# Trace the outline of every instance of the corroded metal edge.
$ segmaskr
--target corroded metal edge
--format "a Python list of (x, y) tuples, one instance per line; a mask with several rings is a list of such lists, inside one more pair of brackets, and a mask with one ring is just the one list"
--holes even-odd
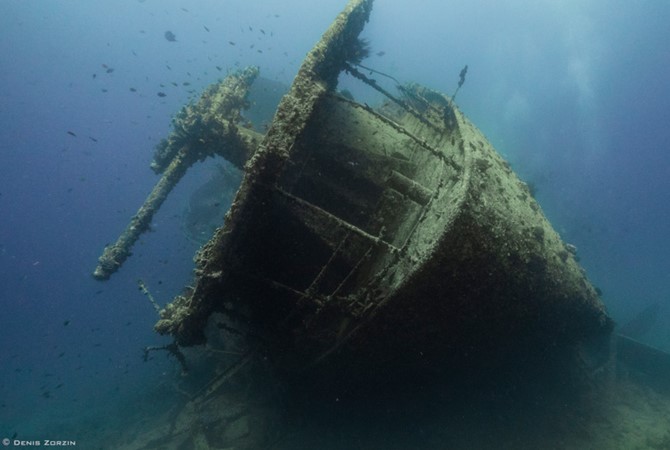
[(373, 0), (351, 0), (306, 57), (289, 91), (280, 102), (272, 124), (261, 145), (246, 165), (245, 176), (228, 213), (224, 225), (203, 248), (196, 257), (196, 278), (194, 288), (179, 296), (163, 310), (155, 328), (160, 334), (172, 334), (180, 345), (194, 345), (204, 342), (203, 330), (210, 314), (217, 306), (212, 302), (219, 297), (220, 287), (225, 281), (221, 268), (235, 264), (235, 255), (244, 249), (237, 248), (236, 243), (249, 241), (241, 236), (250, 231), (243, 225), (252, 217), (257, 219), (263, 217), (262, 209), (269, 204), (272, 192), (290, 156), (294, 142), (304, 130), (317, 104), (327, 92), (335, 88), (338, 76), (357, 47), (358, 37), (369, 17), (372, 7)]

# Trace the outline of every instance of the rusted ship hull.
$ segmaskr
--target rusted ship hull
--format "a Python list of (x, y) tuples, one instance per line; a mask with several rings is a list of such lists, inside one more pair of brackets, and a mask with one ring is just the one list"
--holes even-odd
[(589, 337), (609, 334), (612, 324), (592, 286), (529, 192), (479, 131), (461, 115), (448, 97), (418, 86), (404, 87), (402, 95), (376, 111), (335, 94), (336, 79), (342, 69), (360, 75), (346, 60), (369, 13), (370, 2), (354, 0), (308, 56), (291, 89), (279, 105), (272, 127), (246, 166), (245, 177), (225, 223), (198, 255), (195, 287), (166, 308), (156, 330), (173, 335), (182, 346), (203, 343), (207, 318), (214, 312), (225, 312), (261, 339), (279, 368), (292, 373), (324, 363), (373, 370), (425, 363), (430, 366), (458, 354), (500, 355), (502, 349), (528, 350), (573, 345)]
[[(164, 175), (117, 242), (105, 249), (93, 276), (104, 280), (118, 268), (166, 195), (190, 165), (209, 156), (222, 156), (245, 173), (224, 223), (196, 255), (195, 282), (161, 311), (156, 330), (175, 339), (166, 349), (184, 360), (178, 346), (197, 346), (213, 336), (215, 354), (226, 359), (225, 369), (211, 367), (214, 378), (189, 401), (166, 430), (160, 429), (142, 449), (164, 445), (171, 448), (295, 448), (314, 441), (313, 448), (354, 446), (410, 448), (392, 437), (378, 445), (376, 438), (394, 427), (424, 431), (425, 420), (407, 420), (416, 411), (432, 417), (435, 405), (448, 414), (434, 416), (435, 449), (455, 444), (451, 431), (460, 429), (460, 405), (485, 399), (475, 413), (483, 423), (465, 431), (471, 448), (471, 435), (487, 434), (487, 446), (502, 445), (495, 432), (479, 433), (494, 415), (502, 417), (517, 449), (519, 423), (542, 425), (535, 430), (546, 444), (545, 429), (557, 433), (555, 445), (566, 445), (566, 423), (591, 439), (589, 428), (596, 421), (606, 439), (623, 420), (601, 421), (591, 406), (603, 405), (622, 393), (640, 393), (614, 379), (619, 374), (667, 390), (668, 355), (612, 333), (613, 323), (569, 246), (562, 242), (528, 189), (475, 126), (457, 108), (450, 97), (417, 85), (399, 86), (395, 97), (361, 72), (354, 58), (361, 48), (358, 36), (369, 16), (373, 0), (352, 0), (308, 55), (289, 92), (283, 98), (265, 136), (245, 125), (240, 110), (249, 106), (245, 96), (259, 71), (251, 67), (206, 90), (197, 104), (186, 106), (175, 120), (175, 132), (158, 151), (153, 167)], [(374, 109), (337, 93), (336, 86), (343, 71), (387, 96), (386, 102)], [(291, 407), (305, 397), (308, 405), (295, 421), (283, 402), (286, 384), (277, 382), (275, 375), (292, 383), (289, 400)], [(331, 420), (333, 414), (350, 418), (355, 431), (347, 442), (339, 424)], [(329, 427), (304, 430), (312, 412), (324, 413)], [(568, 408), (585, 400), (589, 403), (587, 410)], [(282, 398), (279, 406), (264, 403), (277, 395)], [(289, 425), (279, 435), (274, 428), (283, 421)], [(595, 402), (601, 388), (614, 387)], [(369, 423), (382, 423), (379, 434)], [(630, 403), (624, 398), (623, 411), (630, 411)], [(639, 420), (630, 426), (638, 436)], [(619, 368), (614, 370), (617, 347)]]
[[(489, 364), (510, 354), (564, 352), (595, 336), (607, 336), (613, 327), (600, 299), (569, 251), (542, 213), (525, 184), (520, 181), (475, 126), (458, 111), (451, 98), (418, 85), (397, 86), (401, 94), (394, 96), (358, 70), (364, 44), (358, 37), (371, 12), (372, 0), (352, 0), (307, 56), (288, 93), (282, 98), (268, 132), (263, 136), (244, 124), (240, 110), (249, 106), (245, 97), (259, 70), (249, 68), (208, 89), (197, 104), (186, 106), (175, 120), (175, 132), (158, 150), (154, 168), (164, 176), (116, 243), (106, 248), (93, 275), (106, 280), (130, 254), (130, 249), (168, 193), (190, 165), (209, 156), (220, 155), (244, 170), (243, 180), (223, 225), (197, 255), (195, 284), (163, 309), (156, 331), (173, 336), (182, 347), (204, 343), (208, 318), (217, 311), (225, 314), (272, 358), (279, 370), (289, 374), (326, 366), (329, 373), (369, 373), (410, 367), (420, 371), (450, 360), (477, 355), (479, 362)], [(384, 94), (388, 100), (376, 110), (336, 93), (338, 78), (344, 72)]]

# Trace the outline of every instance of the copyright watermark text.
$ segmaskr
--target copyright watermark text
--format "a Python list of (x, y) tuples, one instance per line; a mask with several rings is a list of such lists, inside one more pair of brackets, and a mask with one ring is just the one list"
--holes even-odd
[(2, 445), (6, 447), (12, 446), (15, 447), (75, 447), (77, 444), (76, 440), (60, 440), (48, 439), (28, 440), (24, 440), (4, 438), (2, 441)]

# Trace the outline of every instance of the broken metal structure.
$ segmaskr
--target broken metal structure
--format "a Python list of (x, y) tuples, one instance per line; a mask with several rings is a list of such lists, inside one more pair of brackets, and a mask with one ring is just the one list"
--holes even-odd
[[(570, 251), (550, 225), (528, 188), (448, 96), (412, 83), (401, 88), (398, 96), (391, 95), (356, 69), (356, 52), (360, 51), (359, 35), (370, 14), (373, 0), (351, 0), (305, 59), (288, 93), (283, 97), (265, 136), (246, 126), (240, 112), (257, 71), (254, 67), (235, 74), (207, 90), (197, 104), (186, 106), (174, 121), (175, 131), (159, 149), (152, 167), (164, 175), (117, 242), (106, 248), (93, 275), (104, 280), (119, 267), (165, 197), (191, 164), (208, 156), (220, 155), (244, 170), (244, 177), (224, 222), (196, 256), (195, 282), (161, 311), (156, 331), (173, 336), (180, 346), (203, 344), (208, 320), (213, 313), (223, 313), (260, 344), (280, 373), (319, 380), (327, 377), (361, 379), (376, 373), (424, 372), (458, 364), (489, 365), (522, 353), (541, 359), (554, 352), (575, 354), (584, 342), (611, 334), (612, 324), (599, 297)], [(343, 71), (387, 95), (388, 101), (374, 109), (337, 93), (336, 86)]]

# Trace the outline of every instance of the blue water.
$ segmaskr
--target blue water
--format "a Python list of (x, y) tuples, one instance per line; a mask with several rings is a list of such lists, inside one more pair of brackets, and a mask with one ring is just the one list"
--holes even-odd
[[(142, 236), (122, 270), (105, 283), (90, 277), (102, 248), (117, 237), (157, 180), (149, 168), (154, 145), (169, 133), (171, 116), (201, 89), (236, 68), (256, 63), (266, 78), (290, 84), (303, 57), (346, 3), (342, 1), (99, 0), (3, 0), (0, 4), (0, 320), (0, 436), (76, 439), (83, 423), (92, 428), (124, 419), (121, 411), (135, 409), (155, 386), (180, 376), (176, 362), (161, 355), (143, 363), (141, 348), (170, 342), (151, 331), (157, 315), (135, 284), (142, 277), (161, 305), (169, 301), (191, 280), (192, 257), (197, 247), (179, 230), (187, 197), (214, 169), (210, 166), (197, 167), (179, 184), (154, 219), (153, 232)], [(523, 179), (535, 186), (539, 203), (565, 241), (574, 244), (591, 281), (600, 288), (611, 315), (622, 324), (650, 304), (660, 302), (660, 314), (639, 339), (670, 352), (670, 94), (670, 27), (670, 3), (659, 1), (458, 1), (424, 0), (412, 2), (378, 0), (363, 36), (371, 42), (372, 54), (364, 63), (404, 81), (415, 81), (449, 94), (455, 90), (461, 68), (468, 63), (468, 76), (456, 99), (460, 109), (482, 130)], [(165, 39), (166, 30), (177, 36), (174, 42)]]

